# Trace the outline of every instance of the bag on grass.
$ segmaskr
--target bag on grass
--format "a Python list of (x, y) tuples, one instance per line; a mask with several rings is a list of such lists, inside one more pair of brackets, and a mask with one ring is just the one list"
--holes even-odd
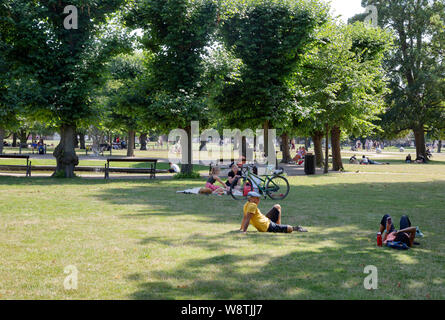
[(246, 183), (245, 187), (244, 185), (243, 196), (246, 197), (249, 193), (249, 192), (253, 191), (253, 189), (250, 183)]
[(207, 188), (202, 188), (199, 190), (199, 194), (211, 195), (214, 192), (211, 189)]

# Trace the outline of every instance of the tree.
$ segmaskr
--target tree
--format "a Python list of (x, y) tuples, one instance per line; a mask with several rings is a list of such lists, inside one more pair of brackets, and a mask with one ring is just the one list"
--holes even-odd
[[(395, 36), (395, 46), (386, 62), (386, 68), (390, 83), (391, 94), (387, 96), (388, 108), (381, 124), (386, 131), (395, 133), (410, 129), (414, 132), (417, 156), (423, 155), (426, 160), (425, 132), (434, 128), (438, 121), (443, 125), (444, 121), (443, 114), (445, 91), (445, 70), (443, 50), (444, 37), (443, 28), (445, 16), (445, 0), (403, 0), (398, 1), (382, 0), (363, 0), (362, 6), (373, 5), (378, 8), (378, 25), (392, 31)], [(364, 16), (356, 16), (355, 20), (362, 19)]]
[(134, 54), (132, 55), (121, 55), (112, 60), (110, 64), (109, 71), (108, 80), (104, 94), (105, 100), (105, 107), (107, 110), (109, 128), (122, 129), (128, 133), (127, 154), (128, 157), (134, 157), (134, 148), (136, 131), (142, 128), (142, 111), (146, 102), (148, 97), (144, 93), (141, 81), (141, 77), (144, 73), (143, 58), (139, 55)]
[(163, 131), (177, 128), (184, 129), (188, 136), (188, 145), (187, 159), (182, 163), (181, 172), (190, 174), (193, 170), (191, 121), (199, 121), (202, 127), (208, 120), (206, 97), (203, 93), (205, 89), (202, 85), (204, 68), (202, 62), (208, 45), (215, 30), (217, 21), (217, 7), (211, 0), (172, 0), (168, 1), (148, 0), (136, 0), (127, 17), (127, 24), (132, 27), (143, 29), (144, 35), (141, 40), (141, 44), (147, 53), (153, 54), (146, 67), (150, 72), (146, 91), (152, 93), (152, 103), (148, 104), (146, 110), (147, 117), (156, 122)]
[[(343, 170), (340, 145), (341, 129), (356, 133), (370, 131), (376, 126), (372, 123), (383, 109), (384, 103), (383, 98), (386, 93), (382, 60), (391, 43), (389, 34), (380, 29), (366, 26), (361, 23), (346, 26), (329, 23), (319, 33), (320, 42), (309, 51), (299, 68), (295, 78), (297, 91), (302, 105), (300, 109), (308, 133), (313, 136), (319, 165), (321, 158), (321, 137), (326, 134), (326, 148), (328, 148), (328, 134), (331, 138), (333, 165), (333, 171)], [(325, 173), (327, 170), (328, 152), (326, 150), (325, 163)]]
[(288, 87), (287, 81), (294, 70), (302, 54), (304, 46), (313, 40), (314, 29), (324, 21), (328, 9), (315, 2), (251, 0), (237, 3), (229, 6), (222, 14), (220, 32), (222, 41), (232, 56), (241, 61), (239, 71), (231, 77), (214, 100), (216, 105), (228, 123), (241, 129), (263, 127), (265, 133), (264, 140), (266, 157), (268, 152), (268, 140), (267, 133), (270, 128), (278, 128), (289, 120), (288, 116), (296, 106), (295, 99)]
[(18, 100), (15, 93), (17, 81), (15, 71), (11, 63), (7, 58), (7, 54), (10, 49), (9, 40), (10, 42), (10, 34), (12, 31), (12, 27), (7, 16), (4, 3), (0, 3), (0, 81), (0, 154), (3, 154), (3, 143), (7, 130), (14, 128), (17, 124), (17, 115), (19, 108)]
[[(121, 7), (125, 0), (74, 0), (70, 1), (42, 0), (10, 0), (1, 10), (5, 9), (12, 30), (6, 42), (10, 47), (7, 54), (10, 61), (14, 60), (20, 67), (22, 75), (29, 75), (30, 81), (34, 90), (26, 92), (22, 98), (28, 104), (31, 117), (53, 124), (59, 128), (61, 140), (53, 153), (58, 163), (55, 174), (66, 177), (74, 177), (74, 167), (79, 163), (74, 147), (74, 140), (77, 124), (91, 115), (91, 106), (90, 92), (101, 83), (101, 74), (108, 59), (113, 55), (122, 51), (125, 38), (112, 32), (110, 15)], [(68, 4), (78, 7), (78, 28), (66, 29), (64, 21), (67, 16), (63, 11)], [(108, 25), (104, 26), (105, 21)]]

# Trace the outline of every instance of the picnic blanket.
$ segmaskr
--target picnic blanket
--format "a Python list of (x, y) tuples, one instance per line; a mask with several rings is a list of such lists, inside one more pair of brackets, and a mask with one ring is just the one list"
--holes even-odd
[[(177, 191), (176, 193), (187, 194), (200, 194), (200, 190), (203, 188), (200, 187), (196, 187), (198, 188), (194, 188), (181, 191)], [(225, 192), (225, 195), (227, 195), (227, 192)]]
[(201, 189), (201, 187), (197, 187), (199, 188), (188, 189), (183, 191), (177, 191), (177, 193), (190, 194), (199, 194), (199, 192)]

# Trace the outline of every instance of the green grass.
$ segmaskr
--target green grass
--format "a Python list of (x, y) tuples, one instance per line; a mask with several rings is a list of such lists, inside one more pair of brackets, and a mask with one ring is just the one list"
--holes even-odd
[[(445, 163), (439, 161), (430, 165), (406, 165), (388, 155), (391, 166), (346, 166), (348, 173), (290, 178), (291, 194), (281, 204), (283, 208), (283, 223), (304, 225), (310, 233), (285, 235), (260, 234), (250, 226), (247, 236), (238, 233), (243, 203), (224, 197), (181, 195), (175, 191), (203, 185), (205, 181), (98, 180), (79, 178), (68, 181), (45, 178), (30, 178), (0, 177), (0, 299), (408, 299), (445, 299), (445, 250), (443, 221), (445, 216)], [(426, 236), (419, 247), (403, 252), (375, 246), (375, 237), (381, 216), (386, 213), (391, 214), (397, 225), (401, 215), (408, 214), (415, 225), (419, 225)], [(363, 288), (364, 268), (367, 264), (378, 267), (379, 290), (368, 291)], [(63, 288), (64, 268), (73, 264), (79, 271), (78, 289), (70, 292)], [(273, 201), (263, 201), (259, 206), (264, 212), (273, 205)]]

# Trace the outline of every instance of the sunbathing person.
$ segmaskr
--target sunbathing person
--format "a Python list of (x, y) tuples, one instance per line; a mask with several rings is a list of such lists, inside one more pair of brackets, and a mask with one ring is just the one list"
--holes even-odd
[(385, 244), (389, 241), (395, 241), (405, 243), (408, 247), (412, 247), (414, 243), (415, 244), (419, 244), (414, 241), (416, 235), (423, 237), (423, 235), (418, 227), (411, 227), (411, 222), (407, 216), (402, 216), (400, 222), (400, 229), (402, 230), (397, 231), (392, 223), (392, 219), (389, 215), (385, 215), (382, 219), (380, 225), (379, 231), (382, 235), (383, 243)]
[(349, 163), (352, 164), (359, 164), (359, 162), (356, 157), (356, 155), (354, 155), (350, 158)]
[(244, 206), (244, 212), (243, 219), (241, 225), (240, 232), (246, 233), (250, 223), (252, 225), (260, 232), (281, 233), (291, 233), (295, 231), (300, 232), (306, 232), (308, 231), (300, 226), (293, 227), (288, 225), (281, 225), (281, 218), (282, 210), (280, 205), (275, 205), (269, 212), (266, 216), (262, 214), (258, 208), (258, 205), (260, 202), (261, 195), (255, 192), (250, 192), (248, 195), (248, 202)]
[[(219, 167), (214, 167), (211, 169), (211, 173), (206, 183), (205, 187), (211, 190), (212, 190), (213, 194), (216, 194), (221, 195), (225, 193), (226, 187), (225, 183), (219, 178), (219, 175), (221, 171)], [(220, 187), (215, 185), (215, 182), (219, 182), (223, 187), (223, 188)]]

